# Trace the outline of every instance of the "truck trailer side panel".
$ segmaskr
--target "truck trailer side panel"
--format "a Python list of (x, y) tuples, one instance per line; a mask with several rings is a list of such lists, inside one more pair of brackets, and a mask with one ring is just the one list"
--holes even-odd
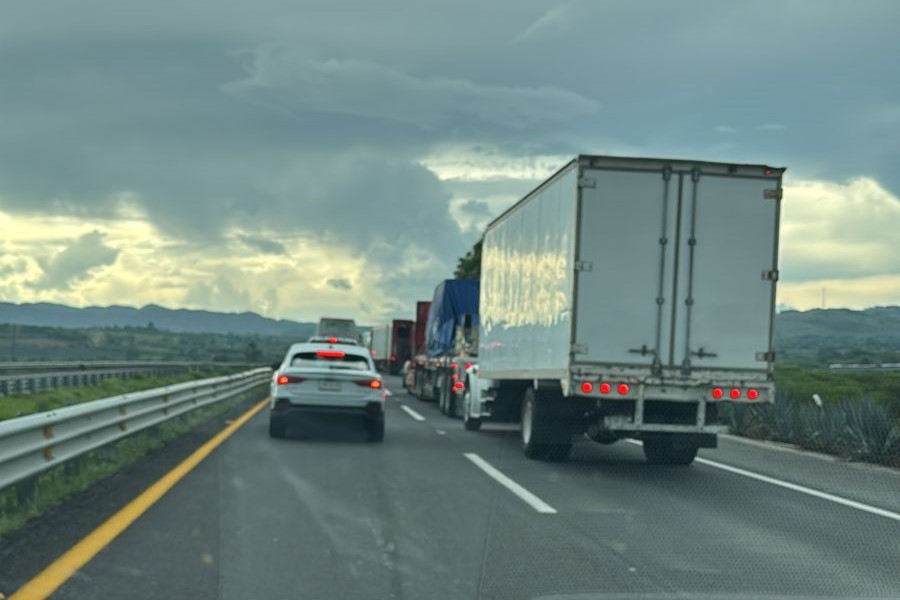
[(479, 343), (479, 362), (482, 376), (488, 378), (516, 378), (523, 377), (564, 378), (569, 365), (576, 221), (577, 165), (573, 162), (531, 195), (530, 199), (502, 217), (486, 233), (483, 247), (480, 304), (482, 328)]

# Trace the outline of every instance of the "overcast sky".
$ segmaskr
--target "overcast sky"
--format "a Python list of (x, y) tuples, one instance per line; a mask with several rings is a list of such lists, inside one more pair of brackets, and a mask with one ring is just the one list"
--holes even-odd
[(750, 162), (787, 166), (779, 303), (805, 309), (819, 306), (825, 288), (828, 307), (900, 304), (900, 1), (740, 1), (414, 1), (328, 0), (180, 1), (62, 0), (4, 4), (0, 16), (0, 301), (51, 301), (74, 305), (147, 304), (229, 311), (252, 310), (273, 317), (314, 320), (323, 314), (356, 317), (360, 322), (411, 316), (415, 299), (426, 299), (478, 237), (486, 222), (578, 152)]

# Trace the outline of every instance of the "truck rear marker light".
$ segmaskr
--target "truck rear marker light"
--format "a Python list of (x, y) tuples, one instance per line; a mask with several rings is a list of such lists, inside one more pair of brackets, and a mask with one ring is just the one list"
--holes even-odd
[(581, 385), (581, 391), (586, 394), (592, 392), (593, 388), (593, 385), (589, 382), (583, 382)]
[(458, 391), (458, 390), (462, 390), (464, 387), (464, 383), (459, 381), (457, 381), (453, 386), (453, 390)]
[(736, 388), (732, 388), (729, 393), (730, 397), (733, 399), (737, 399), (741, 396), (741, 392), (740, 389)]
[(717, 400), (722, 398), (724, 395), (724, 390), (721, 388), (716, 387), (712, 391), (712, 397)]
[(623, 383), (618, 385), (617, 390), (620, 395), (625, 395), (629, 393), (630, 389), (630, 388), (627, 384)]
[(758, 390), (750, 388), (747, 392), (747, 398), (750, 400), (754, 400), (758, 399), (759, 395), (759, 394)]
[(600, 384), (599, 388), (599, 392), (602, 394), (609, 394), (612, 390), (612, 386), (608, 383), (604, 382)]
[(451, 381), (457, 381), (458, 377), (456, 373), (452, 373), (451, 376)]
[(333, 344), (337, 343), (338, 339), (334, 337), (330, 337), (329, 339), (329, 343)]
[(465, 369), (470, 369), (472, 367), (472, 363), (470, 362), (466, 362), (465, 365)]

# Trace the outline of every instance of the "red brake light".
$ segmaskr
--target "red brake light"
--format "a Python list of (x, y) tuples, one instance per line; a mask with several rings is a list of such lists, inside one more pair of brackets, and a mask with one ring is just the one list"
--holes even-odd
[(337, 338), (333, 337), (330, 337), (328, 342), (332, 344), (337, 343)]
[(583, 382), (581, 385), (581, 391), (584, 393), (588, 393), (592, 392), (593, 388), (593, 387), (592, 383), (588, 382)]
[(456, 381), (458, 378), (457, 374), (456, 373), (452, 373), (451, 375), (451, 379), (452, 381)]
[(628, 384), (623, 383), (618, 385), (617, 390), (620, 395), (627, 395), (630, 390), (630, 386), (629, 388)]
[(751, 400), (755, 400), (759, 398), (759, 394), (758, 390), (750, 388), (747, 392), (747, 398)]
[(281, 375), (275, 380), (278, 385), (284, 385), (294, 383), (300, 383), (306, 380), (305, 378), (297, 377), (295, 376)]
[(612, 390), (612, 386), (608, 383), (604, 382), (600, 384), (599, 388), (599, 392), (602, 394), (609, 394)]
[(382, 389), (382, 381), (375, 379), (370, 380), (368, 379), (363, 379), (361, 380), (354, 380), (354, 383), (359, 386), (368, 387), (374, 389)]
[(740, 389), (736, 388), (732, 388), (729, 393), (729, 394), (732, 399), (736, 399), (740, 397), (741, 393)]
[(466, 369), (470, 369), (472, 367), (472, 363), (471, 362), (467, 362), (466, 361), (465, 366)]
[(712, 391), (712, 397), (715, 399), (721, 399), (724, 395), (724, 390), (721, 388), (716, 387)]
[(455, 363), (454, 362), (451, 366), (452, 371), (453, 370), (457, 370), (458, 369), (458, 365)]
[(342, 351), (326, 350), (320, 350), (315, 353), (317, 357), (324, 358), (344, 358), (346, 353)]

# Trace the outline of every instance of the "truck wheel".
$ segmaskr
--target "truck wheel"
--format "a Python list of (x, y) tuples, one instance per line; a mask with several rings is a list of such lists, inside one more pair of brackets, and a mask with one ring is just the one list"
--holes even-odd
[(471, 411), (471, 393), (467, 384), (463, 400), (462, 412), (462, 416), (464, 427), (467, 431), (476, 431), (480, 430), (482, 423), (482, 418), (470, 417)]
[(284, 438), (286, 435), (286, 429), (283, 423), (281, 423), (273, 419), (270, 419), (269, 428), (269, 433), (270, 437), (278, 439)]
[(692, 463), (696, 456), (698, 449), (697, 447), (681, 447), (675, 446), (672, 442), (665, 440), (644, 440), (642, 445), (647, 463), (661, 465), (688, 465)]
[(564, 460), (572, 450), (572, 436), (576, 429), (574, 406), (557, 390), (535, 390), (529, 387), (525, 391), (522, 403), (521, 434), (524, 454), (527, 458), (542, 460)]

